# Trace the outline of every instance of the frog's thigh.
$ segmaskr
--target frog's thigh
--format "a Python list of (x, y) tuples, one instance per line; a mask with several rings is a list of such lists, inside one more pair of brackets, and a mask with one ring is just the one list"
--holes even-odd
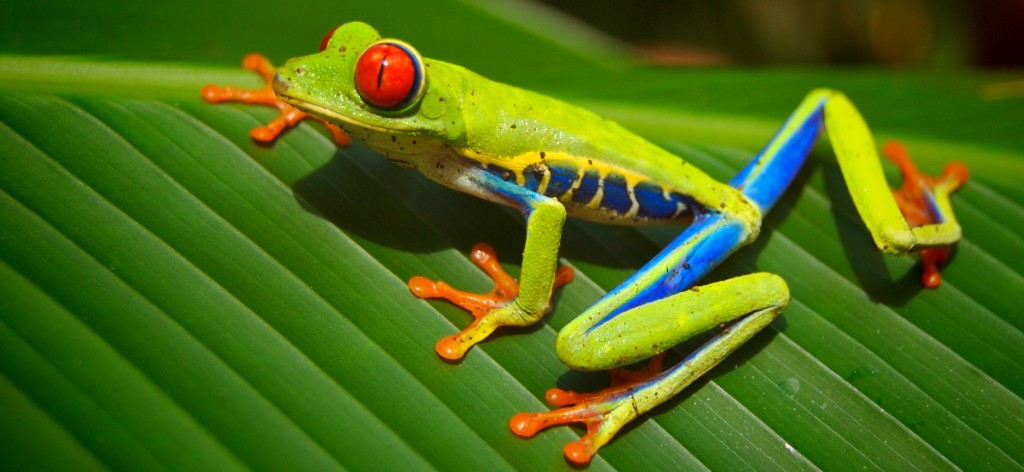
[[(745, 320), (730, 327), (690, 358), (699, 358), (702, 351), (713, 342), (726, 343), (723, 357), (743, 343), (769, 323), (789, 304), (789, 288), (780, 276), (767, 273), (755, 273), (693, 288), (644, 305), (633, 308), (587, 330), (566, 329), (559, 333), (556, 349), (560, 358), (570, 367), (580, 370), (600, 370), (626, 365), (648, 358), (686, 340), (693, 336), (747, 315), (762, 318), (758, 320)], [(708, 369), (722, 358), (712, 360)]]

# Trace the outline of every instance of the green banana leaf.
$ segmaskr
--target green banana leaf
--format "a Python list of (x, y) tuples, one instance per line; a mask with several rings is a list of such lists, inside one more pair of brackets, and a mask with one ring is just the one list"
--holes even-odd
[(39, 2), (5, 6), (0, 23), (0, 270), (0, 458), (11, 468), (75, 470), (569, 469), (560, 448), (582, 430), (558, 427), (527, 441), (513, 436), (506, 423), (515, 412), (546, 410), (542, 395), (551, 386), (591, 391), (607, 384), (603, 373), (571, 373), (554, 356), (556, 330), (649, 259), (681, 230), (677, 227), (627, 228), (570, 221), (563, 240), (564, 263), (575, 267), (578, 279), (558, 293), (552, 314), (530, 329), (506, 330), (471, 350), (463, 362), (445, 363), (433, 353), (434, 342), (468, 324), (468, 315), (451, 305), (414, 299), (404, 283), (414, 274), (443, 279), (457, 287), (486, 291), (490, 282), (466, 257), (476, 241), (494, 244), (509, 272), (517, 273), (525, 229), (518, 214), (435, 185), (412, 171), (395, 168), (360, 144), (338, 149), (318, 125), (302, 124), (269, 148), (251, 143), (247, 130), (273, 117), (271, 109), (203, 103), (197, 93), (204, 83), (259, 85), (255, 78), (230, 64), (254, 48), (278, 60), (311, 52), (331, 25), (359, 18), (416, 45), (424, 55), (462, 64), (495, 78), (555, 95), (604, 113), (723, 180), (738, 172), (809, 89), (826, 85), (843, 90), (857, 103), (880, 139), (901, 138), (925, 170), (938, 174), (944, 162), (959, 160), (971, 167), (971, 180), (953, 199), (964, 233), (936, 291), (920, 288), (918, 261), (880, 255), (858, 219), (827, 144), (819, 145), (791, 190), (768, 216), (760, 239), (715, 270), (712, 281), (761, 270), (781, 274), (794, 296), (783, 316), (696, 384), (630, 426), (596, 456), (589, 469), (920, 469), (1021, 470), (1024, 463), (1024, 189), (1024, 108), (1013, 92), (1014, 74), (893, 72), (873, 70), (687, 70), (634, 67), (624, 48), (548, 11), (517, 2), (450, 2), (441, 11), (435, 2), (382, 2), (337, 6), (322, 2), (280, 11), (172, 3), (91, 5)]

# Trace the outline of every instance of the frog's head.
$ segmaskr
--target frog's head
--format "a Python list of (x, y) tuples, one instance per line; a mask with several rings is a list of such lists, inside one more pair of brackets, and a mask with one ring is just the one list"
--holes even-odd
[(399, 137), (436, 138), (449, 143), (460, 134), (456, 89), (462, 85), (449, 74), (440, 73), (428, 78), (429, 61), (425, 61), (412, 46), (399, 40), (382, 39), (378, 32), (365, 23), (353, 22), (343, 25), (328, 33), (321, 44), (320, 53), (290, 60), (277, 70), (273, 86), (278, 96), (299, 108), (337, 124), (355, 137), (372, 145)]

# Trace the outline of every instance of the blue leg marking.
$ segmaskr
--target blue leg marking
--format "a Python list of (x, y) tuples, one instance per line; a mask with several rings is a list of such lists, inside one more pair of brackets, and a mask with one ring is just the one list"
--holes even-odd
[[(742, 245), (747, 238), (747, 229), (743, 224), (722, 214), (705, 212), (699, 215), (685, 231), (655, 257), (615, 289), (606, 294), (587, 311), (593, 313), (607, 313), (587, 331), (592, 330), (623, 312), (687, 289)], [(652, 273), (660, 273), (658, 277), (648, 277)]]
[[(608, 293), (590, 309), (606, 313), (590, 330), (594, 329), (623, 312), (688, 289), (746, 241), (748, 235), (745, 226), (729, 216), (706, 210), (698, 214), (693, 224), (654, 258), (618, 287)], [(783, 126), (752, 162), (730, 181), (730, 185), (741, 191), (765, 213), (771, 208), (790, 184), (805, 161), (810, 150), (824, 126), (823, 115), (827, 94), (815, 93), (808, 97), (787, 120)], [(659, 276), (650, 278), (648, 274), (661, 272)]]
[(738, 189), (761, 208), (762, 213), (767, 213), (790, 184), (805, 161), (810, 150), (824, 126), (823, 111), (827, 96), (815, 95), (808, 97), (788, 119), (783, 126), (751, 163), (728, 183)]

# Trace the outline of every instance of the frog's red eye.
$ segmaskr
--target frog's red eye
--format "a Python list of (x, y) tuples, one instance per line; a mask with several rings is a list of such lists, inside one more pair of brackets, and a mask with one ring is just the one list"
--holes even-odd
[(338, 27), (335, 27), (328, 31), (323, 38), (320, 44), (319, 52), (325, 50), (330, 40), (333, 36), (336, 31), (337, 31)]
[(364, 101), (373, 106), (385, 110), (399, 110), (408, 107), (422, 94), (424, 82), (423, 63), (417, 52), (410, 46), (404, 43), (392, 40), (386, 40), (370, 45), (359, 57), (355, 72), (355, 83), (357, 91)]

